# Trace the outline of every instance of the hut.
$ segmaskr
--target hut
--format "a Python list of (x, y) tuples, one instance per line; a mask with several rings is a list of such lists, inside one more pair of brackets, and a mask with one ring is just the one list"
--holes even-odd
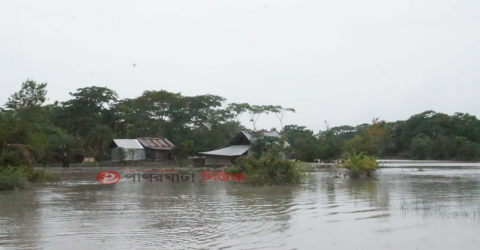
[[(112, 161), (119, 161), (123, 160), (130, 161), (145, 160), (145, 150), (138, 140), (134, 139), (114, 139), (111, 145), (111, 157)], [(123, 157), (125, 159), (120, 159)]]
[(200, 152), (200, 154), (204, 154), (205, 156), (205, 165), (208, 166), (226, 166), (230, 164), (237, 158), (243, 155), (247, 154), (250, 146), (248, 145), (232, 145), (227, 147), (211, 151), (205, 152)]
[[(253, 139), (253, 133), (261, 133), (265, 136), (269, 136), (281, 138), (281, 137), (276, 130), (269, 131), (263, 130), (258, 132), (246, 131), (242, 131), (235, 135), (230, 141), (230, 146), (211, 151), (205, 152), (199, 152), (199, 154), (205, 155), (205, 166), (226, 166), (234, 162), (239, 156), (247, 155), (250, 148), (250, 145)], [(290, 145), (285, 141), (286, 146)]]
[(194, 157), (189, 157), (189, 161), (190, 160), (192, 165), (195, 167), (201, 167), (205, 165), (205, 157), (203, 156), (192, 156)]
[(144, 146), (146, 158), (155, 161), (163, 161), (170, 160), (171, 158), (171, 151), (175, 146), (174, 144), (170, 142), (167, 138), (156, 138), (142, 137), (136, 139)]
[[(252, 131), (242, 131), (237, 134), (230, 140), (230, 144), (233, 145), (250, 145), (253, 139), (253, 135), (257, 133), (260, 133), (264, 135), (264, 136), (281, 138), (280, 134), (275, 130), (273, 129), (270, 131), (263, 130), (254, 132)], [(291, 146), (285, 140), (285, 146)]]

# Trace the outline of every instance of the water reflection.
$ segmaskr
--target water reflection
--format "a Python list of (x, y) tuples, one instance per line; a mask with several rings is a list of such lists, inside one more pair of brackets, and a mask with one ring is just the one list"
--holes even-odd
[(0, 247), (27, 249), (138, 249), (183, 249), (187, 248), (206, 249), (258, 249), (262, 248), (299, 249), (352, 249), (364, 248), (379, 249), (405, 247), (451, 249), (454, 244), (463, 244), (461, 249), (475, 249), (479, 241), (472, 235), (478, 235), (480, 223), (480, 169), (425, 169), (426, 171), (394, 169), (384, 169), (375, 178), (354, 180), (333, 177), (329, 172), (313, 172), (304, 185), (283, 187), (253, 187), (236, 183), (210, 182), (166, 182), (160, 183), (121, 181), (114, 185), (102, 185), (95, 180), (95, 176), (101, 169), (80, 169), (64, 175), (72, 175), (71, 181), (55, 187), (44, 187), (28, 190), (0, 192)]
[[(38, 227), (38, 210), (40, 206), (40, 203), (36, 201), (36, 194), (32, 191), (25, 191), (21, 192), (9, 191), (0, 192), (0, 246), (13, 244), (19, 247), (29, 246), (36, 247), (38, 239), (41, 238), (41, 232)], [(21, 242), (15, 241), (15, 235), (21, 235), (25, 238)]]

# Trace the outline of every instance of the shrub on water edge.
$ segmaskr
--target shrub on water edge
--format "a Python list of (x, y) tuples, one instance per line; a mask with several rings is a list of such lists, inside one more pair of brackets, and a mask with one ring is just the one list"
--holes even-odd
[(9, 190), (20, 189), (25, 188), (28, 184), (28, 182), (50, 182), (58, 180), (58, 176), (47, 170), (40, 170), (30, 167), (23, 166), (19, 167), (13, 167), (9, 166), (7, 167), (0, 167), (0, 190)]
[(26, 177), (29, 182), (47, 182), (56, 181), (58, 180), (58, 176), (47, 170), (41, 170), (30, 167), (20, 167), (18, 170), (22, 175)]
[(296, 184), (300, 183), (304, 175), (301, 166), (295, 162), (270, 154), (268, 154), (259, 159), (249, 156), (242, 157), (237, 160), (235, 165), (230, 165), (225, 171), (231, 174), (245, 174), (245, 182), (254, 185), (275, 185)]
[(376, 157), (372, 156), (367, 156), (362, 152), (358, 154), (354, 153), (346, 153), (346, 159), (337, 165), (338, 168), (344, 168), (348, 170), (351, 178), (356, 178), (361, 176), (365, 176), (369, 177), (375, 171), (380, 167)]
[(303, 167), (299, 164), (286, 158), (288, 149), (281, 138), (263, 136), (262, 134), (254, 134), (252, 137), (252, 141), (248, 156), (245, 156), (238, 158), (234, 165), (230, 165), (225, 171), (231, 174), (245, 174), (244, 182), (255, 185), (277, 185), (296, 184), (300, 183), (304, 175)]
[(1, 167), (0, 170), (0, 190), (9, 190), (20, 189), (26, 187), (27, 183), (27, 178), (17, 171), (11, 171), (11, 168), (7, 168)]

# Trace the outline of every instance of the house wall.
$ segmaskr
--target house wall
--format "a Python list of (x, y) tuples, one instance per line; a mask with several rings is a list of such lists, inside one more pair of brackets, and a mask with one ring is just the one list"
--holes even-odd
[(145, 148), (146, 158), (156, 160), (168, 160), (170, 157), (170, 151), (166, 150), (158, 150), (147, 148)]
[(228, 156), (222, 156), (210, 155), (206, 155), (205, 158), (205, 165), (208, 166), (226, 166), (232, 163), (232, 157)]
[(190, 158), (193, 166), (196, 167), (200, 167), (205, 166), (205, 158)]
[[(139, 160), (145, 160), (145, 150), (143, 149), (123, 149), (126, 157), (125, 159), (126, 161)], [(116, 147), (117, 148), (112, 148), (112, 161), (120, 161), (120, 148)]]

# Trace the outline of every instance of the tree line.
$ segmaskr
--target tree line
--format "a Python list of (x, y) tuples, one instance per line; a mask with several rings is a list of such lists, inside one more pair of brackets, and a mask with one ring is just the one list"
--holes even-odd
[(457, 113), (450, 115), (435, 112), (430, 110), (412, 116), (405, 121), (388, 122), (377, 119), (373, 119), (371, 124), (362, 124), (355, 126), (340, 126), (329, 128), (327, 123), (327, 130), (316, 133), (302, 126), (292, 125), (286, 126), (282, 132), (284, 136), (291, 145), (292, 157), (303, 161), (312, 161), (321, 160), (327, 162), (340, 158), (347, 152), (364, 152), (369, 155), (385, 158), (410, 159), (457, 160), (480, 160), (480, 121), (474, 116), (467, 113)]
[(144, 91), (140, 97), (120, 99), (117, 93), (110, 88), (93, 86), (78, 89), (70, 95), (70, 100), (47, 104), (47, 84), (28, 80), (21, 85), (18, 92), (12, 94), (0, 110), (0, 165), (28, 164), (41, 163), (45, 165), (60, 163), (65, 166), (72, 162), (80, 162), (85, 157), (93, 157), (98, 161), (104, 161), (108, 159), (109, 148), (113, 138), (164, 137), (175, 143), (174, 156), (185, 157), (225, 146), (234, 134), (246, 129), (240, 122), (242, 116), (246, 115), (256, 131), (257, 121), (264, 114), (274, 113), (280, 122), (282, 137), (291, 145), (288, 153), (290, 158), (309, 162), (319, 161), (329, 162), (344, 156), (345, 152), (361, 152), (383, 158), (475, 160), (480, 159), (480, 121), (474, 116), (463, 113), (457, 113), (450, 115), (428, 111), (415, 115), (404, 121), (388, 122), (374, 119), (371, 124), (362, 124), (355, 126), (344, 125), (330, 128), (326, 122), (326, 130), (315, 133), (304, 126), (294, 125), (283, 126), (283, 116), (289, 112), (295, 112), (294, 108), (285, 108), (278, 105), (251, 105), (247, 103), (227, 103), (225, 98), (214, 95), (185, 96), (180, 93), (174, 93), (163, 90), (154, 90)]
[(247, 103), (230, 103), (225, 105), (226, 99), (215, 95), (184, 96), (180, 93), (174, 93), (163, 90), (154, 90), (144, 91), (140, 97), (120, 99), (116, 91), (108, 88), (92, 86), (78, 89), (74, 92), (69, 94), (71, 98), (63, 102), (56, 101), (52, 104), (45, 104), (47, 100), (47, 83), (38, 83), (32, 80), (26, 80), (19, 91), (11, 95), (0, 110), (0, 165), (7, 165), (23, 163), (30, 165), (37, 162), (46, 165), (53, 163), (60, 163), (67, 167), (70, 162), (80, 162), (85, 157), (93, 157), (98, 161), (107, 160), (110, 145), (113, 138), (166, 137), (175, 144), (174, 155), (183, 157), (225, 146), (233, 135), (246, 128), (240, 123), (241, 115), (246, 114), (251, 117), (250, 121), (255, 129), (257, 121), (262, 114), (275, 113), (281, 125), (285, 112), (296, 112), (291, 108), (284, 108), (278, 105), (251, 105)]

